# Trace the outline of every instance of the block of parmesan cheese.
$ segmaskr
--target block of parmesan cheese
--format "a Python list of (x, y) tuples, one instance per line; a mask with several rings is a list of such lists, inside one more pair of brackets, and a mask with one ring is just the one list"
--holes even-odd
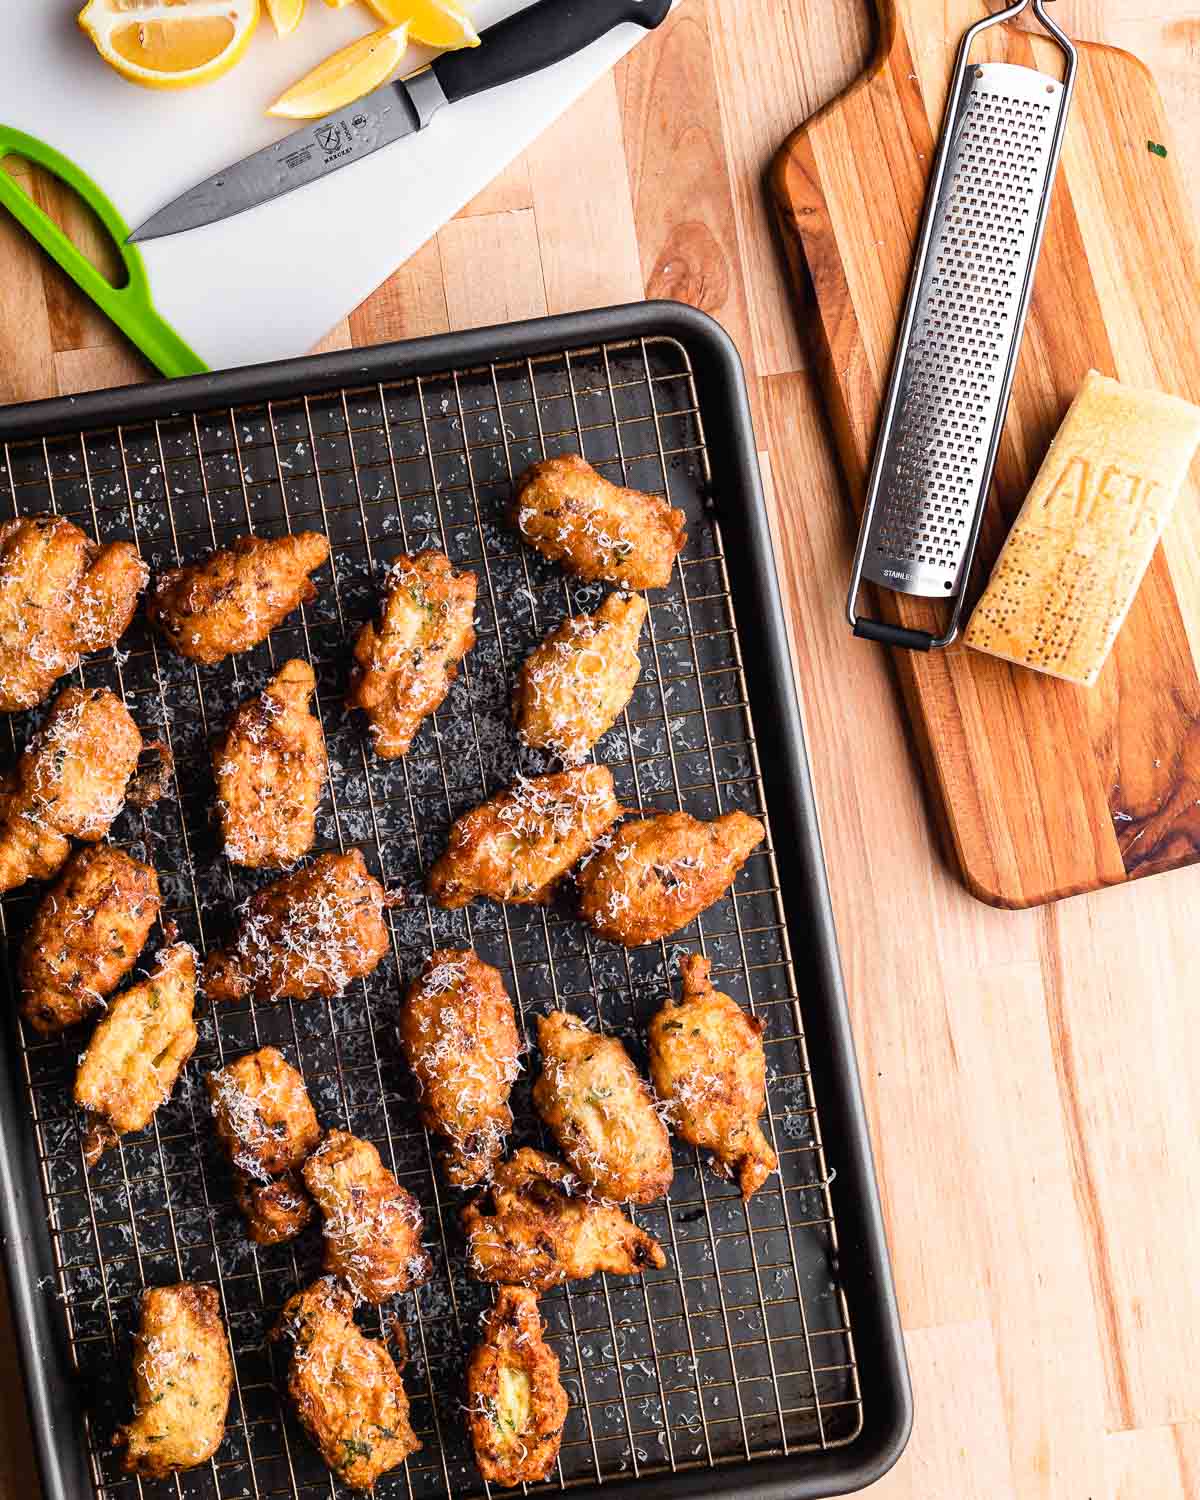
[(1200, 408), (1176, 397), (1133, 389), (1092, 370), (1071, 407), (998, 558), (987, 587), (972, 616), (964, 638), (968, 646), (1084, 686), (1094, 685), (1123, 623), (1176, 502), (1200, 440)]

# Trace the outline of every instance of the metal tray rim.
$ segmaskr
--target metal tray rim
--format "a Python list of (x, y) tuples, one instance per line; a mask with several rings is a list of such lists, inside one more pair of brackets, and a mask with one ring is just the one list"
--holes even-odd
[[(774, 752), (762, 766), (774, 818), (791, 833), (800, 868), (783, 889), (790, 926), (797, 892), (808, 894), (811, 942), (800, 947), (819, 981), (805, 1004), (809, 1046), (826, 1064), (817, 1069), (824, 1116), (839, 1134), (839, 1185), (833, 1189), (865, 1399), (863, 1434), (847, 1447), (655, 1477), (653, 1483), (681, 1500), (694, 1495), (762, 1500), (809, 1500), (861, 1490), (882, 1477), (902, 1455), (912, 1429), (912, 1395), (842, 974), (820, 833), (741, 359), (731, 338), (714, 319), (685, 303), (652, 301), (325, 354), (0, 408), (0, 442), (114, 423), (146, 421), (190, 411), (312, 392), (630, 338), (664, 335), (680, 340), (694, 360), (702, 408), (720, 410), (726, 421), (711, 426), (710, 444), (718, 487), (747, 501), (737, 518), (745, 556), (728, 558), (743, 629), (762, 649), (745, 653), (752, 694), (771, 703), (759, 736)], [(7, 1027), (0, 1032), (0, 1235), (45, 1500), (80, 1500), (92, 1492), (82, 1443), (55, 1441), (62, 1427), (80, 1428), (60, 1336), (37, 1290), (36, 1265), (52, 1263), (47, 1230), (38, 1211), (37, 1172)], [(580, 1500), (634, 1500), (644, 1483), (632, 1479), (579, 1489)]]

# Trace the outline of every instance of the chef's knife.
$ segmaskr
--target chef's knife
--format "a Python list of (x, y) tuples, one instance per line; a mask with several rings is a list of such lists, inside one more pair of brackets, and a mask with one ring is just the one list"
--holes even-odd
[(130, 243), (154, 240), (228, 218), (321, 179), (425, 127), (443, 106), (519, 79), (565, 60), (627, 21), (653, 29), (666, 19), (673, 0), (541, 0), (482, 32), (480, 47), (446, 53), (407, 79), (390, 82), (347, 107), (313, 123), (212, 176), (168, 204), (127, 237)]

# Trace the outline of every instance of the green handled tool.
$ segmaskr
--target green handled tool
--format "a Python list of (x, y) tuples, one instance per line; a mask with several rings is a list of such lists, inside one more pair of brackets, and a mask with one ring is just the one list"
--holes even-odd
[(142, 254), (128, 242), (128, 227), (116, 208), (92, 179), (75, 164), (42, 141), (14, 129), (0, 126), (0, 160), (9, 155), (18, 155), (52, 174), (79, 195), (91, 208), (116, 244), (126, 272), (126, 284), (114, 287), (28, 195), (9, 173), (0, 168), (0, 201), (52, 259), (156, 367), (164, 376), (173, 377), (207, 372), (208, 366), (160, 316), (153, 304)]

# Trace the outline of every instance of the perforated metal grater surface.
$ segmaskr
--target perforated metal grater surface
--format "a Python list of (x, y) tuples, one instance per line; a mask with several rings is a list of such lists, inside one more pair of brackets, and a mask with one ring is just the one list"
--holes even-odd
[(870, 580), (897, 588), (896, 570), (906, 569), (905, 589), (936, 596), (957, 589), (977, 497), (982, 484), (1007, 355), (1012, 340), (1053, 137), (1052, 124), (1061, 88), (1028, 69), (1004, 65), (973, 68), (961, 97), (948, 169), (949, 185), (934, 228), (929, 264), (900, 390), (897, 421), (887, 448), (878, 504), (864, 573)]
[[(855, 632), (925, 649), (953, 640), (1006, 413), (1075, 77), (1075, 48), (1044, 11), (1044, 0), (1032, 0), (1033, 11), (1068, 56), (1064, 80), (1022, 65), (971, 62), (971, 48), (978, 35), (1030, 8), (1031, 0), (1013, 0), (1009, 9), (972, 27), (961, 46), (877, 446), (851, 582), (848, 613)], [(856, 615), (857, 594), (863, 578), (891, 591), (956, 601), (948, 630), (940, 639), (916, 631), (884, 634)]]
[[(688, 513), (690, 541), (670, 587), (651, 596), (641, 681), (626, 717), (598, 747), (629, 807), (761, 811), (763, 792), (720, 531), (707, 507), (708, 457), (692, 372), (680, 343), (654, 339), (0, 449), (0, 508), (5, 514), (57, 509), (102, 538), (132, 537), (156, 569), (253, 530), (325, 528), (334, 544), (333, 568), (318, 575), (320, 598), (247, 658), (199, 671), (164, 652), (137, 624), (123, 647), (86, 663), (83, 679), (121, 689), (142, 728), (168, 735), (178, 764), (178, 799), (122, 815), (113, 835), (158, 867), (169, 912), (193, 942), (219, 937), (235, 903), (257, 883), (221, 859), (211, 825), (206, 740), (232, 706), (293, 653), (313, 660), (334, 774), (320, 822), (320, 847), (361, 844), (373, 868), (411, 900), (392, 915), (393, 958), (339, 1001), (229, 1007), (202, 1015), (199, 1053), (153, 1126), (84, 1174), (69, 1089), (79, 1043), (23, 1039), (22, 1053), (53, 1240), (58, 1297), (88, 1402), (93, 1477), (105, 1495), (328, 1495), (332, 1482), (280, 1399), (282, 1362), (264, 1338), (287, 1294), (318, 1268), (319, 1233), (265, 1252), (247, 1244), (207, 1114), (201, 1074), (254, 1045), (274, 1043), (303, 1070), (322, 1121), (371, 1138), (424, 1205), (436, 1272), (429, 1286), (396, 1302), (411, 1354), (405, 1378), (424, 1449), (378, 1487), (382, 1497), (482, 1494), (461, 1421), (462, 1368), (490, 1293), (466, 1279), (454, 1195), (437, 1179), (393, 1033), (398, 987), (435, 943), (472, 944), (503, 971), (529, 1035), (531, 1016), (560, 1003), (627, 1039), (640, 1059), (645, 1022), (667, 992), (669, 961), (680, 948), (701, 947), (713, 958), (719, 984), (767, 1021), (770, 1125), (782, 1170), (749, 1205), (680, 1146), (671, 1201), (637, 1216), (666, 1246), (669, 1268), (637, 1279), (603, 1278), (545, 1298), (544, 1311), (572, 1404), (555, 1488), (848, 1444), (863, 1420), (857, 1369), (837, 1264), (828, 1183), (773, 852), (755, 854), (730, 896), (669, 944), (631, 952), (593, 941), (567, 911), (429, 910), (421, 897), (422, 877), (453, 816), (542, 761), (516, 751), (506, 702), (513, 672), (529, 648), (567, 612), (593, 606), (601, 591), (571, 585), (499, 524), (512, 475), (543, 454), (581, 450), (612, 477), (665, 493)], [(375, 607), (375, 582), (397, 551), (440, 545), (480, 575), (479, 641), (448, 701), (404, 763), (374, 762), (340, 709), (351, 635)], [(212, 1464), (162, 1486), (122, 1477), (107, 1440), (127, 1411), (128, 1333), (139, 1288), (183, 1276), (219, 1286), (235, 1347), (237, 1384), (225, 1441)], [(38, 895), (29, 889), (2, 902), (5, 939), (19, 942)], [(525, 1074), (516, 1091), (517, 1143), (538, 1140)]]

